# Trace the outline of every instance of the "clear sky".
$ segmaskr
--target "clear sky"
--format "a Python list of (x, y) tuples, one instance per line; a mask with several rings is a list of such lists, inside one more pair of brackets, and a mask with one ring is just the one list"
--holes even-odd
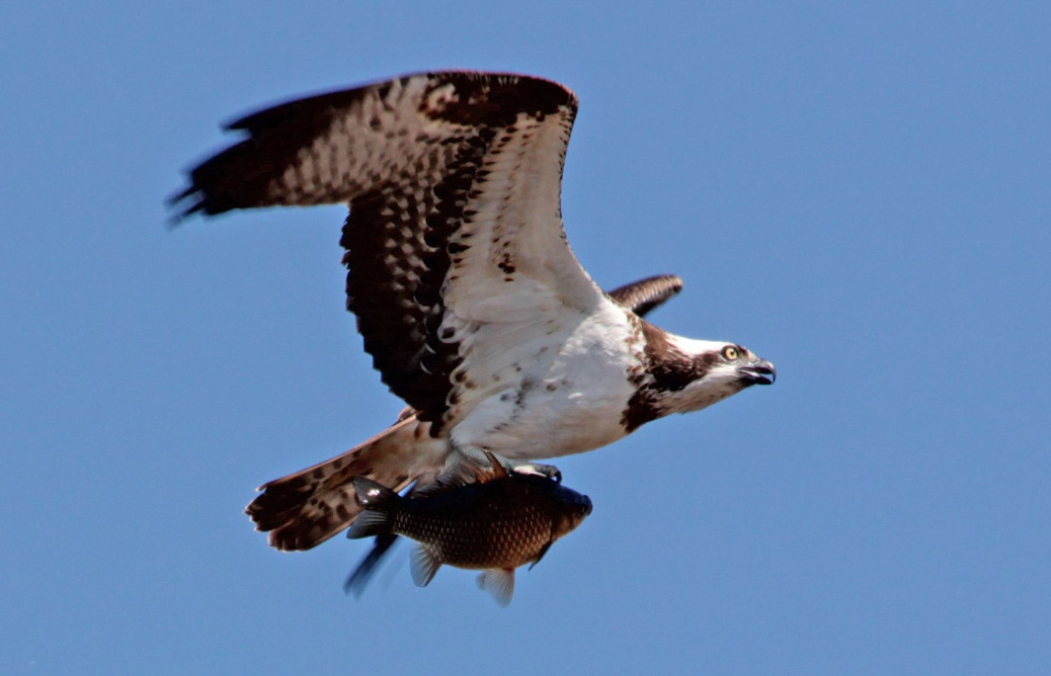
[[(8, 2), (0, 4), (0, 600), (0, 674), (426, 674), (669, 673), (853, 675), (1044, 674), (1051, 661), (1051, 339), (1051, 6), (1044, 2), (609, 2), (587, 8), (569, 2)], [(258, 484), (341, 452), (392, 422), (402, 404), (378, 382), (343, 305), (339, 207), (234, 214), (167, 230), (162, 199), (182, 184), (181, 169), (227, 142), (218, 123), (285, 98), (440, 66), (511, 70), (553, 78), (574, 88), (582, 102), (567, 160), (563, 204), (569, 239), (586, 268), (606, 288), (658, 272), (684, 276), (686, 291), (651, 317), (657, 325), (688, 336), (740, 342), (778, 365), (778, 384), (750, 390), (704, 412), (658, 421), (611, 447), (559, 461), (568, 485), (592, 497), (594, 514), (530, 573), (520, 572), (514, 604), (502, 610), (475, 588), (474, 573), (444, 568), (426, 590), (412, 586), (402, 547), (360, 602), (343, 595), (341, 583), (368, 545), (337, 538), (308, 553), (278, 554), (240, 513)]]

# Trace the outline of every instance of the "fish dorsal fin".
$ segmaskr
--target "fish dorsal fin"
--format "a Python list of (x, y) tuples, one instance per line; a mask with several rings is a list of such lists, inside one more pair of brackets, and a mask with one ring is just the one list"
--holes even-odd
[(508, 473), (502, 463), (496, 458), (494, 454), (487, 450), (484, 452), (492, 467), (492, 479), (497, 479), (509, 477)]
[(428, 549), (421, 545), (413, 549), (410, 559), (410, 570), (415, 584), (420, 587), (425, 587), (430, 583), (437, 571), (441, 565), (441, 561)]
[(514, 569), (489, 569), (480, 574), (478, 578), (478, 584), (480, 588), (488, 592), (501, 607), (505, 607), (511, 602), (514, 590), (515, 573)]
[(540, 561), (546, 554), (549, 550), (554, 541), (555, 540), (549, 540), (541, 549), (533, 560), (528, 570), (532, 570)]

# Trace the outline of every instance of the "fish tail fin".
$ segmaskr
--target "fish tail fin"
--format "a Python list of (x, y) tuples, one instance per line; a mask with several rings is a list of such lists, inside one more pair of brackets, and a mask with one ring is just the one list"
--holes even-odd
[(373, 547), (348, 576), (343, 586), (345, 594), (352, 594), (357, 598), (361, 597), (366, 587), (376, 572), (379, 565), (386, 556), (391, 547), (395, 544), (399, 536), (393, 533), (386, 533), (375, 536)]
[(394, 491), (374, 481), (363, 476), (358, 476), (350, 480), (355, 492), (357, 502), (363, 510), (350, 527), (347, 533), (347, 538), (356, 539), (389, 533), (400, 496)]
[(489, 569), (480, 574), (478, 578), (478, 586), (490, 594), (500, 607), (505, 607), (511, 602), (514, 590), (515, 574), (515, 569), (501, 568), (503, 569)]
[(330, 538), (350, 525), (357, 519), (363, 508), (356, 500), (352, 481), (355, 476), (365, 476), (398, 492), (421, 476), (440, 471), (447, 453), (444, 441), (430, 438), (429, 423), (420, 422), (414, 415), (408, 415), (388, 429), (343, 454), (303, 470), (269, 482), (260, 488), (261, 493), (245, 509), (259, 531), (269, 532), (269, 545), (281, 550), (308, 550)]

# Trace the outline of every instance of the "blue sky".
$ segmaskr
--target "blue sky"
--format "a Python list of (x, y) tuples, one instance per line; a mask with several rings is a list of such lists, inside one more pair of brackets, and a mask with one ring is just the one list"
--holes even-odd
[[(337, 3), (333, 2), (15, 3), (0, 5), (0, 196), (4, 239), (0, 286), (0, 668), (4, 674), (143, 674), (549, 673), (1036, 674), (1051, 664), (1051, 422), (1051, 310), (1051, 8), (1038, 2), (886, 2), (604, 3), (599, 10), (563, 2)], [(651, 319), (678, 334), (740, 342), (777, 364), (780, 379), (697, 414), (659, 421), (611, 447), (559, 462), (568, 484), (593, 498), (594, 514), (518, 583), (514, 604), (502, 610), (475, 588), (473, 573), (444, 568), (426, 590), (411, 585), (403, 549), (360, 602), (343, 595), (340, 583), (368, 546), (338, 538), (307, 554), (275, 553), (241, 513), (257, 484), (343, 451), (393, 421), (401, 403), (378, 382), (343, 305), (339, 207), (236, 214), (167, 231), (162, 200), (182, 183), (180, 170), (227, 141), (217, 125), (275, 100), (440, 66), (511, 70), (553, 78), (572, 86), (583, 101), (567, 160), (563, 204), (569, 239), (586, 268), (606, 288), (662, 271), (683, 275), (687, 289)]]

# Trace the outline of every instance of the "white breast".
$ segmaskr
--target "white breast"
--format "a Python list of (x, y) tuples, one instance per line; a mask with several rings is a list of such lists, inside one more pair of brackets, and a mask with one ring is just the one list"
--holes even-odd
[(566, 338), (559, 352), (525, 364), (520, 378), (506, 388), (482, 401), (450, 432), (454, 445), (461, 448), (489, 449), (511, 460), (543, 459), (587, 451), (610, 443), (626, 435), (620, 418), (636, 387), (628, 381), (629, 370), (638, 358), (630, 352), (628, 339), (632, 330), (622, 309), (610, 304), (577, 326)]

